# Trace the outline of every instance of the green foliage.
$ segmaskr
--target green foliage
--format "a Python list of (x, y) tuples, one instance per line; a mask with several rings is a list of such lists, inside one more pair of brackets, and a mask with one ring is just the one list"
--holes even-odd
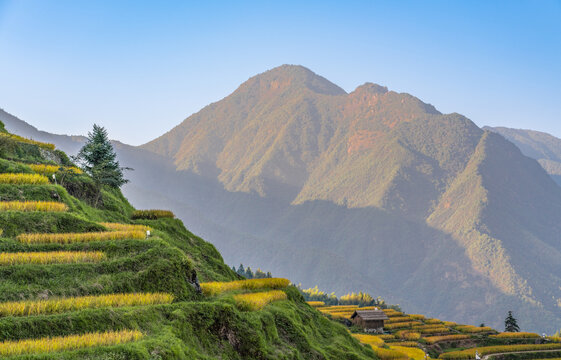
[(512, 313), (512, 311), (508, 311), (508, 315), (505, 319), (505, 332), (519, 332), (520, 330), (519, 325), (518, 327), (517, 321), (514, 317)]
[[(88, 137), (86, 143), (80, 150), (74, 159), (92, 179), (97, 188), (98, 194), (100, 193), (103, 185), (115, 188), (119, 188), (129, 181), (124, 178), (123, 172), (126, 168), (120, 167), (119, 163), (116, 159), (116, 154), (109, 140), (107, 132), (104, 128), (94, 124), (92, 132), (88, 133)], [(97, 205), (98, 195), (94, 204)]]

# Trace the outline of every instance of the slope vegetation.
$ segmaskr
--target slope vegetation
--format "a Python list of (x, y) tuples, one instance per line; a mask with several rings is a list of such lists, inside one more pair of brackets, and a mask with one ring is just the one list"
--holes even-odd
[[(4, 131), (2, 124), (0, 136), (0, 172), (18, 180), (0, 183), (0, 204), (33, 204), (25, 211), (11, 206), (0, 211), (0, 357), (14, 359), (296, 359), (310, 358), (341, 359), (373, 359), (373, 353), (351, 338), (343, 327), (327, 320), (305, 303), (297, 290), (283, 281), (275, 283), (273, 291), (269, 284), (230, 290), (219, 294), (206, 294), (199, 290), (209, 282), (222, 282), (224, 288), (239, 277), (227, 267), (214, 247), (187, 231), (179, 220), (167, 217), (150, 220), (131, 220), (134, 209), (117, 189), (104, 188), (98, 209), (92, 207), (91, 179), (73, 168), (66, 155), (47, 145), (12, 136)], [(44, 176), (34, 164), (56, 165), (57, 184), (46, 179), (39, 183), (32, 177), (17, 174), (32, 174), (36, 177)], [(62, 204), (66, 206), (51, 206), (48, 211), (36, 204)]]

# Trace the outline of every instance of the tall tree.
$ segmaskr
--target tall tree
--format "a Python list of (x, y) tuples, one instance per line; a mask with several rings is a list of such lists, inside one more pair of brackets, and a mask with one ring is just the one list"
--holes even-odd
[(123, 170), (132, 170), (129, 168), (121, 167), (116, 159), (116, 154), (111, 143), (110, 143), (106, 129), (94, 123), (92, 131), (88, 133), (87, 141), (76, 156), (72, 159), (80, 165), (84, 172), (91, 176), (97, 188), (97, 195), (94, 203), (96, 207), (100, 197), (102, 187), (105, 185), (115, 188), (119, 188), (129, 181), (123, 177)]
[(521, 330), (520, 329), (517, 323), (517, 320), (513, 317), (512, 312), (513, 311), (508, 311), (508, 314), (505, 320), (505, 332), (518, 332)]

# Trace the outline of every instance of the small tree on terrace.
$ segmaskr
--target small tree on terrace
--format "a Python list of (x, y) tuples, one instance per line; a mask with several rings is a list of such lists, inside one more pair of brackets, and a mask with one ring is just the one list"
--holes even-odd
[(119, 188), (129, 181), (123, 177), (123, 170), (133, 170), (129, 168), (120, 167), (119, 163), (116, 159), (116, 154), (111, 143), (110, 143), (106, 129), (94, 123), (92, 132), (88, 132), (88, 137), (86, 142), (77, 155), (72, 159), (80, 165), (84, 172), (91, 176), (97, 188), (97, 195), (93, 204), (97, 206), (101, 193), (101, 188), (105, 185), (115, 188)]
[(508, 311), (508, 314), (505, 320), (505, 332), (518, 332), (521, 330), (520, 329), (517, 323), (517, 320), (513, 317), (512, 312), (513, 311)]

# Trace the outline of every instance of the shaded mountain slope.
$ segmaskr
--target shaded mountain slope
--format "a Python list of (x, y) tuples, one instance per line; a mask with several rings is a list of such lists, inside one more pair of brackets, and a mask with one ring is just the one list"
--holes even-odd
[(561, 186), (561, 139), (555, 137), (547, 133), (532, 130), (516, 129), (501, 127), (485, 127), (483, 128), (500, 134), (510, 141), (517, 145), (526, 156), (536, 159), (557, 183)]

